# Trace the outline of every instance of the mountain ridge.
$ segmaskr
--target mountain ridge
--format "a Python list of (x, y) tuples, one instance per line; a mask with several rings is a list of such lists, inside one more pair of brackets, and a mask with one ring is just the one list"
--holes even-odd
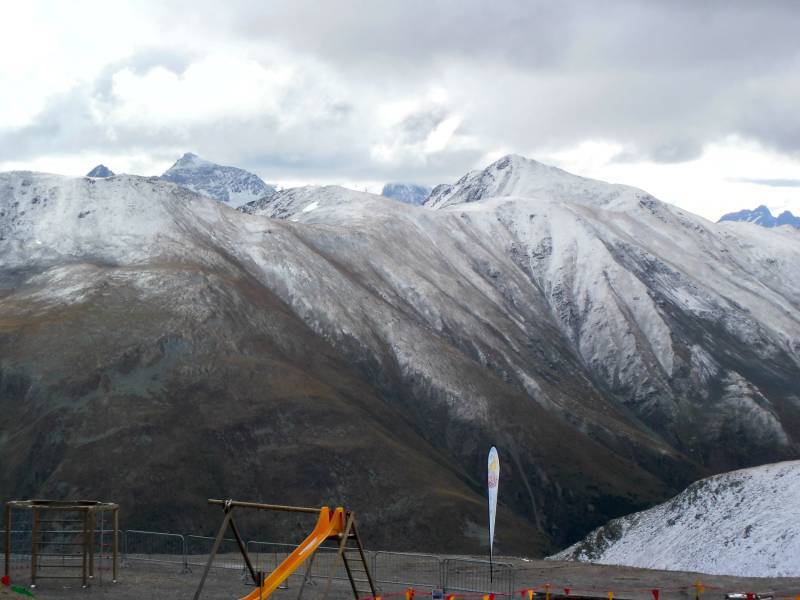
[(786, 210), (780, 213), (777, 217), (773, 216), (769, 208), (764, 205), (760, 205), (754, 210), (745, 209), (735, 212), (725, 214), (720, 218), (718, 222), (750, 222), (768, 228), (786, 225), (796, 228), (800, 228), (800, 218), (793, 215), (790, 211)]
[[(800, 251), (792, 234), (779, 230), (756, 234), (734, 222), (715, 225), (633, 189), (560, 176), (514, 188), (534, 196), (489, 196), (496, 188), (471, 183), (497, 180), (497, 166), (452, 186), (447, 199), (474, 198), (469, 202), (447, 202), (443, 207), (410, 205), (334, 186), (286, 189), (243, 212), (157, 178), (70, 179), (30, 173), (0, 174), (0, 403), (4, 429), (15, 435), (0, 441), (0, 451), (10, 462), (0, 481), (0, 495), (90, 494), (124, 499), (138, 526), (174, 523), (170, 507), (184, 501), (181, 527), (205, 528), (202, 508), (191, 500), (219, 494), (276, 501), (273, 489), (298, 503), (346, 501), (376, 527), (374, 543), (395, 547), (399, 532), (385, 526), (387, 516), (415, 513), (406, 548), (481, 550), (485, 448), (496, 443), (508, 470), (501, 502), (508, 513), (497, 542), (504, 551), (541, 554), (581, 537), (610, 518), (660, 502), (702, 475), (797, 456), (800, 418), (793, 383), (798, 375), (800, 324), (794, 315), (800, 297)], [(110, 475), (98, 458), (110, 455), (126, 468)], [(532, 183), (531, 172), (504, 174), (508, 181)], [(225, 455), (241, 457), (242, 471), (226, 467)], [(379, 511), (403, 490), (420, 491)], [(114, 449), (143, 448), (145, 461)], [(90, 438), (116, 421), (113, 435)], [(167, 488), (159, 483), (171, 473), (178, 487)], [(141, 493), (151, 498), (145, 505), (134, 500)]]

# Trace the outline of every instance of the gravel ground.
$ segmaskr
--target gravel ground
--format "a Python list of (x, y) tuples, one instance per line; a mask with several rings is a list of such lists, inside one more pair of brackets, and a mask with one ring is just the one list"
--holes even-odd
[[(650, 589), (661, 588), (661, 600), (694, 598), (693, 584), (699, 580), (705, 587), (702, 600), (721, 600), (726, 592), (772, 592), (778, 598), (795, 598), (800, 596), (800, 578), (743, 578), (703, 575), (695, 573), (674, 572), (552, 561), (539, 561), (509, 558), (501, 560), (516, 565), (515, 580), (508, 586), (514, 589), (534, 587), (544, 600), (544, 584), (549, 582), (553, 600), (564, 595), (564, 588), (570, 588), (570, 596), (607, 598), (607, 591), (614, 591), (614, 599), (653, 600)], [(118, 583), (112, 583), (108, 572), (101, 571), (88, 589), (83, 589), (78, 581), (41, 580), (34, 591), (36, 597), (45, 600), (90, 599), (139, 600), (178, 598), (192, 600), (203, 569), (195, 566), (191, 573), (182, 573), (179, 566), (134, 562), (120, 569)], [(205, 600), (229, 600), (241, 598), (251, 589), (238, 570), (212, 569), (201, 597)], [(352, 600), (348, 582), (333, 580), (327, 597), (331, 600)], [(322, 600), (327, 580), (319, 579), (304, 587), (303, 599)], [(273, 596), (276, 600), (296, 600), (300, 588), (301, 576), (290, 579), (289, 589), (278, 590)], [(384, 595), (402, 591), (405, 585), (382, 585)], [(27, 583), (27, 573), (16, 571), (14, 581), (19, 584)], [(417, 599), (430, 598), (426, 590), (419, 590)]]

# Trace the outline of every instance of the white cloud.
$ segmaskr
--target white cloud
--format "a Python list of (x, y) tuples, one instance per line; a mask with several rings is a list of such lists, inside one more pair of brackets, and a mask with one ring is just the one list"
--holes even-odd
[(661, 199), (715, 221), (724, 213), (764, 204), (774, 211), (790, 210), (800, 215), (800, 188), (762, 186), (740, 180), (744, 178), (782, 178), (787, 174), (800, 172), (800, 160), (768, 149), (757, 143), (732, 136), (719, 142), (708, 144), (698, 159), (682, 163), (665, 164), (649, 161), (615, 162), (614, 158), (625, 149), (616, 143), (587, 142), (570, 149), (554, 152), (541, 156), (541, 160), (550, 162), (560, 167), (589, 177), (636, 186), (644, 189)]
[(287, 66), (267, 67), (249, 59), (226, 55), (210, 55), (192, 64), (183, 73), (177, 74), (159, 65), (140, 75), (126, 68), (114, 74), (112, 92), (114, 101), (102, 117), (116, 124), (155, 126), (162, 127), (224, 118), (247, 119), (264, 112), (276, 113), (292, 79), (292, 68)]
[(365, 3), (347, 0), (328, 5), (306, 0), (264, 3), (230, 0), (223, 11), (211, 0), (113, 2), (8, 2), (0, 25), (0, 168), (24, 167), (79, 174), (101, 161), (118, 171), (159, 172), (184, 151), (194, 151), (210, 159), (251, 169), (270, 181), (347, 182), (358, 188), (383, 180), (412, 180), (428, 184), (450, 181), (504, 153), (513, 152), (556, 163), (580, 174), (638, 185), (660, 197), (707, 216), (761, 203), (800, 210), (797, 188), (759, 186), (734, 179), (797, 179), (800, 150), (800, 87), (795, 76), (800, 59), (796, 37), (800, 14), (780, 2), (729, 9), (728, 3), (619, 3), (609, 7), (525, 0), (496, 6), (475, 0)]

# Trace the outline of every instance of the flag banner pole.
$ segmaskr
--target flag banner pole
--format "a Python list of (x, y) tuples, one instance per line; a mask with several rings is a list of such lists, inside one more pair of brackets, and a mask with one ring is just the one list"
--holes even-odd
[(487, 469), (488, 512), (489, 520), (489, 553), (490, 575), (490, 582), (493, 582), (493, 544), (495, 528), (495, 523), (497, 499), (499, 488), (499, 457), (496, 449), (493, 445), (489, 451)]

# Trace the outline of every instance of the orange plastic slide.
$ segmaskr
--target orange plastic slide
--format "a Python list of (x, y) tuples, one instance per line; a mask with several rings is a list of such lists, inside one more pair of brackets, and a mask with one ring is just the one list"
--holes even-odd
[(329, 507), (321, 507), (317, 524), (312, 532), (265, 580), (262, 586), (255, 589), (240, 600), (265, 600), (299, 567), (305, 562), (324, 541), (339, 534), (344, 532), (345, 524), (345, 510), (341, 507), (337, 507), (331, 516)]

